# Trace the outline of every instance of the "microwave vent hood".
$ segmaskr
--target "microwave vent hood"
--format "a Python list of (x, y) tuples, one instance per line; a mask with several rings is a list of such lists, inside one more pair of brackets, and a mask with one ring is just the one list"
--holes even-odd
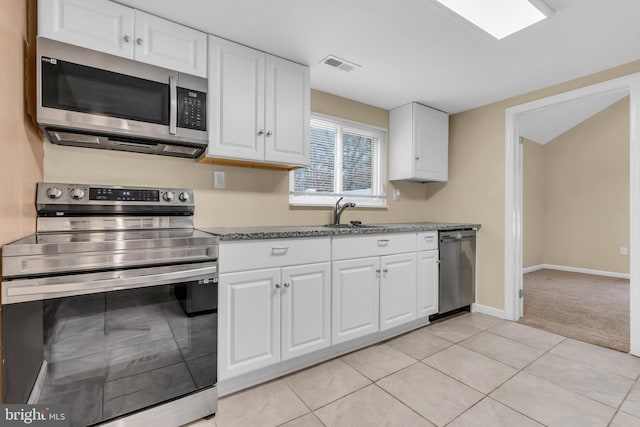
[(54, 144), (79, 147), (84, 147), (131, 152), (189, 158), (197, 158), (203, 153), (204, 147), (182, 145), (174, 145), (160, 141), (126, 138), (116, 136), (87, 134), (64, 130), (45, 129), (46, 136)]

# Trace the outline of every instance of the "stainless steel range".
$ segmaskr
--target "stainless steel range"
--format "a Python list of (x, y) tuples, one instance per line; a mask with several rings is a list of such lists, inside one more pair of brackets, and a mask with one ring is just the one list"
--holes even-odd
[(177, 426), (214, 414), (217, 408), (217, 322), (218, 238), (193, 228), (194, 199), (192, 190), (47, 183), (38, 183), (36, 204), (38, 213), (36, 234), (4, 246), (2, 251), (3, 371), (4, 403), (28, 403), (67, 406), (72, 426), (103, 425), (126, 426), (130, 425)]

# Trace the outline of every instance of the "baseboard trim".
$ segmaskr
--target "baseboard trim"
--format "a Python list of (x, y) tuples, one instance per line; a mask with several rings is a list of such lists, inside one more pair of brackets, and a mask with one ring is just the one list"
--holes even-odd
[(523, 269), (523, 274), (529, 273), (543, 269), (547, 269), (554, 270), (571, 272), (609, 277), (626, 279), (630, 279), (630, 274), (621, 273), (590, 269), (581, 268), (548, 264), (541, 264), (536, 266), (528, 267)]
[(523, 269), (523, 274), (525, 274), (545, 269), (545, 265), (544, 264), (540, 264), (538, 265), (532, 266), (524, 268)]
[(471, 306), (471, 311), (480, 313), (496, 317), (501, 319), (505, 319), (505, 315), (504, 310), (499, 309), (492, 307), (474, 303)]

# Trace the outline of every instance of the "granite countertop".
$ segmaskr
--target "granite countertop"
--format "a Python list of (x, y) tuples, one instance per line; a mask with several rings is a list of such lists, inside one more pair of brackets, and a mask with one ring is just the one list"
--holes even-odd
[(221, 241), (242, 240), (275, 239), (333, 236), (391, 233), (430, 231), (467, 229), (480, 229), (480, 224), (452, 223), (422, 222), (418, 223), (363, 224), (363, 226), (343, 227), (339, 228), (323, 226), (270, 226), (248, 227), (210, 227), (200, 228), (200, 230), (219, 236)]

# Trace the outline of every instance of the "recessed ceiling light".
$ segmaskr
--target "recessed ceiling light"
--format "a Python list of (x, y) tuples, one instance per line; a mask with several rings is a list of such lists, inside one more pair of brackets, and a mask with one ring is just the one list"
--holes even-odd
[(554, 11), (542, 0), (437, 0), (438, 2), (493, 36), (497, 39), (501, 39), (547, 18), (553, 15)]

